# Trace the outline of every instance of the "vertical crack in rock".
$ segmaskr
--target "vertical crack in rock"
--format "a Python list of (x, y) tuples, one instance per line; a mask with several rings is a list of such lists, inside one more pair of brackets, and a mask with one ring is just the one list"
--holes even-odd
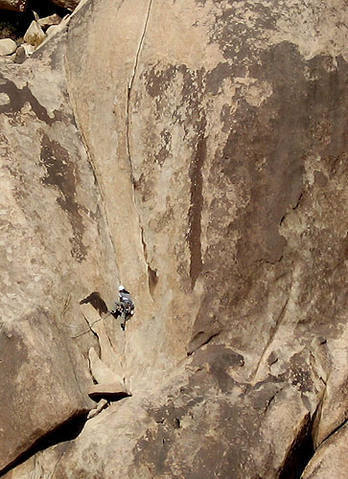
[(144, 230), (139, 220), (139, 224), (141, 231), (141, 237), (144, 255), (144, 258), (147, 265), (148, 283), (150, 293), (153, 298), (154, 291), (157, 285), (158, 281), (157, 271), (156, 270), (151, 268), (148, 258), (147, 251), (147, 247), (144, 236)]
[(289, 300), (289, 298), (287, 298), (276, 320), (275, 326), (271, 329), (271, 331), (270, 336), (257, 364), (253, 379), (254, 381), (259, 371), (260, 366), (263, 360), (263, 359), (268, 351), (269, 347), (278, 331), (286, 312), (286, 310)]
[(134, 180), (132, 160), (130, 148), (130, 108), (131, 96), (136, 74), (140, 55), (142, 50), (150, 16), (153, 0), (149, 0), (146, 17), (143, 30), (140, 39), (136, 53), (134, 62), (133, 69), (130, 80), (128, 84), (127, 98), (126, 111), (126, 147), (130, 170), (131, 182), (132, 194), (134, 207), (137, 213), (138, 221), (142, 242), (143, 252), (144, 256), (144, 260), (148, 268), (148, 272), (147, 270), (149, 284), (150, 284), (149, 271), (152, 271), (147, 262), (147, 256), (145, 244), (144, 239), (144, 235), (139, 212), (136, 206), (134, 187)]
[(304, 420), (304, 422), (302, 427), (290, 448), (283, 465), (279, 473), (279, 479), (300, 479), (303, 472), (310, 460), (314, 454), (314, 448), (312, 436), (312, 422), (309, 412)]
[(317, 447), (317, 448), (322, 445), (322, 444), (328, 440), (336, 433), (341, 429), (347, 424), (348, 419), (346, 418), (342, 423), (337, 426), (323, 439)]
[(199, 138), (195, 153), (190, 166), (189, 174), (191, 182), (191, 202), (189, 212), (189, 225), (188, 240), (191, 257), (190, 271), (191, 287), (193, 289), (197, 279), (202, 269), (201, 242), (201, 217), (203, 205), (203, 195), (202, 191), (203, 187), (203, 183), (202, 168), (205, 161), (207, 152), (206, 139), (203, 132)]
[[(126, 145), (131, 174), (132, 186), (134, 183), (133, 171), (132, 160), (130, 150), (130, 105), (131, 95), (133, 87), (138, 65), (140, 55), (142, 50), (147, 29), (153, 0), (150, 0), (148, 6), (147, 13), (143, 30), (138, 46), (136, 53), (134, 62), (133, 69), (130, 80), (128, 84), (127, 98), (126, 113)], [(134, 195), (134, 187), (133, 189), (133, 197)]]

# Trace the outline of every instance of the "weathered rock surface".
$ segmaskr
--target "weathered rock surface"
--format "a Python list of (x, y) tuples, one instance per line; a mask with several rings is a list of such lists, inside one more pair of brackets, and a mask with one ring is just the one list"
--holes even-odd
[[(45, 178), (38, 191), (25, 202), (26, 208), (39, 208), (34, 223), (57, 214), (54, 247), (46, 235), (40, 259), (51, 250), (60, 252), (61, 262), (53, 278), (45, 266), (37, 285), (42, 288), (51, 277), (51, 314), (59, 329), (61, 323), (55, 312), (62, 309), (66, 292), (70, 290), (74, 334), (93, 322), (92, 308), (82, 314), (78, 302), (90, 292), (99, 291), (110, 302), (116, 274), (135, 296), (136, 314), (123, 334), (115, 322), (106, 320), (93, 326), (94, 333), (63, 340), (72, 355), (71, 363), (81, 371), (82, 398), (88, 391), (87, 351), (97, 367), (101, 363), (124, 379), (132, 396), (115, 403), (87, 422), (78, 438), (42, 451), (7, 474), (13, 479), (39, 474), (57, 478), (182, 478), (299, 478), (312, 455), (314, 465), (321, 463), (328, 478), (342, 468), (329, 460), (328, 446), (334, 438), (336, 452), (342, 448), (343, 432), (326, 439), (344, 420), (347, 409), (346, 331), (347, 217), (342, 211), (347, 199), (347, 155), (345, 147), (347, 96), (346, 30), (341, 19), (345, 1), (240, 2), (205, 0), (178, 2), (90, 0), (70, 20), (69, 29), (50, 40), (24, 64), (26, 77), (34, 74), (38, 86), (54, 70), (57, 88), (70, 92), (59, 101), (30, 81), (36, 132), (31, 141), (30, 165), (40, 164), (30, 178)], [(38, 160), (42, 127), (52, 142), (61, 142), (78, 174), (79, 201), (61, 181), (67, 168), (62, 166), (54, 176)], [(82, 245), (94, 245), (82, 262), (68, 255), (66, 230), (80, 245), (76, 227), (88, 219), (92, 221)], [(21, 151), (18, 138), (28, 102), (20, 103), (21, 119), (8, 134), (17, 139), (16, 150)], [(100, 205), (100, 216), (85, 213), (91, 209), (84, 202)], [(60, 109), (70, 111), (62, 134)], [(93, 168), (94, 180), (79, 171), (89, 164)], [(35, 293), (34, 304), (42, 304), (43, 289)], [(66, 211), (67, 201), (85, 206)], [(52, 202), (43, 211), (36, 198)], [(15, 303), (26, 304), (29, 288)], [(45, 71), (33, 68), (45, 61)], [(110, 233), (114, 250), (106, 242)], [(55, 423), (49, 413), (46, 421)]]
[(11, 39), (7, 38), (5, 39), (0, 39), (0, 56), (3, 56), (10, 55), (15, 52), (17, 47), (16, 42)]
[(71, 338), (74, 328), (81, 329), (87, 327), (80, 310), (79, 301), (89, 295), (95, 288), (104, 292), (111, 302), (112, 283), (117, 281), (111, 243), (101, 211), (102, 205), (88, 157), (74, 120), (64, 79), (64, 50), (51, 42), (40, 58), (33, 58), (21, 65), (0, 63), (0, 90), (1, 242), (2, 252), (0, 256), (1, 313), (0, 334), (0, 403), (0, 469), (4, 468), (30, 447), (41, 437), (61, 424), (93, 407), (93, 403), (88, 397), (88, 389), (93, 382), (88, 367), (88, 349), (98, 343), (92, 334), (83, 337), (77, 341)]
[(302, 476), (302, 479), (324, 479), (328, 478), (343, 479), (347, 477), (348, 440), (348, 425), (346, 424), (320, 446), (306, 468)]

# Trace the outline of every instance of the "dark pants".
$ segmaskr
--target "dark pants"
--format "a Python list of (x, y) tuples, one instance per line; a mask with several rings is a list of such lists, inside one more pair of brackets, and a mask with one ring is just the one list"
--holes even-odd
[(131, 315), (130, 315), (127, 307), (123, 304), (119, 302), (115, 302), (114, 317), (120, 317), (121, 321), (121, 326), (122, 330), (125, 330), (126, 322), (130, 319)]

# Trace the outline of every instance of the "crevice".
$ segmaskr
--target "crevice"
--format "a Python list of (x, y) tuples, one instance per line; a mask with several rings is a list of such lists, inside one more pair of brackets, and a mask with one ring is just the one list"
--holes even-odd
[(342, 428), (345, 426), (348, 420), (347, 417), (343, 422), (331, 431), (321, 442), (318, 446), (319, 447), (325, 442), (328, 440)]
[(144, 230), (140, 223), (140, 218), (139, 221), (139, 225), (141, 232), (141, 238), (143, 250), (144, 258), (145, 262), (147, 266), (147, 273), (149, 290), (152, 298), (153, 298), (155, 288), (156, 288), (158, 282), (158, 278), (157, 271), (151, 268), (151, 267), (148, 260), (147, 247), (144, 237)]
[(270, 407), (279, 391), (276, 392), (276, 393), (272, 395), (270, 399), (268, 401), (265, 408), (264, 413), (266, 413)]
[(201, 126), (201, 135), (197, 143), (196, 150), (192, 159), (189, 172), (191, 183), (191, 202), (188, 216), (189, 220), (189, 225), (188, 240), (191, 258), (190, 267), (191, 289), (193, 289), (196, 283), (196, 281), (202, 270), (201, 231), (201, 218), (203, 206), (203, 180), (202, 171), (207, 154), (207, 149), (205, 133), (206, 122), (204, 119)]
[(272, 328), (270, 336), (258, 362), (256, 368), (255, 372), (253, 376), (253, 382), (257, 376), (258, 373), (263, 360), (265, 356), (268, 351), (269, 347), (278, 331), (285, 315), (287, 305), (289, 301), (289, 298), (287, 298), (277, 318), (274, 328)]
[(303, 192), (301, 192), (297, 200), (295, 205), (291, 208), (294, 210), (298, 208), (303, 197)]
[(278, 479), (300, 479), (303, 472), (308, 463), (314, 454), (314, 446), (312, 436), (312, 429), (313, 419), (310, 418), (310, 414), (308, 413), (304, 421), (303, 426), (294, 440), (286, 457), (283, 465), (278, 475)]
[(26, 451), (13, 461), (10, 464), (0, 471), (0, 477), (2, 477), (11, 470), (23, 463), (39, 452), (61, 443), (74, 440), (81, 432), (87, 420), (88, 411), (84, 411), (75, 415), (41, 437)]
[(146, 245), (144, 239), (144, 234), (139, 212), (136, 205), (135, 196), (135, 180), (134, 176), (130, 145), (130, 107), (132, 91), (135, 79), (140, 56), (142, 50), (150, 16), (153, 0), (149, 0), (145, 21), (143, 29), (137, 49), (131, 77), (128, 84), (126, 106), (126, 148), (130, 171), (131, 188), (132, 194), (133, 204), (137, 215), (141, 238), (144, 256), (144, 260), (147, 266), (147, 272), (149, 288), (152, 297), (151, 288), (151, 274), (148, 274), (152, 271), (147, 261)]
[(132, 74), (128, 84), (127, 96), (126, 113), (126, 142), (127, 154), (129, 162), (130, 168), (131, 178), (133, 190), (133, 197), (134, 195), (134, 179), (132, 162), (130, 150), (130, 103), (133, 86), (137, 70), (140, 54), (143, 47), (145, 37), (149, 21), (151, 10), (153, 0), (150, 0), (148, 6), (145, 22), (143, 30), (138, 46), (135, 57)]
[(101, 399), (105, 399), (110, 402), (116, 402), (121, 400), (132, 396), (131, 394), (124, 392), (116, 392), (111, 393), (105, 392), (92, 392), (88, 394), (93, 400), (97, 402), (101, 400)]
[(157, 271), (152, 269), (148, 263), (148, 280), (150, 293), (153, 298), (156, 287), (158, 283), (158, 276)]
[[(186, 356), (190, 356), (195, 352), (212, 341), (215, 337), (219, 336), (219, 335), (221, 331), (219, 331), (212, 334), (202, 343), (197, 347), (188, 351)], [(197, 339), (201, 336), (205, 334), (205, 332), (203, 331), (199, 331), (192, 340), (191, 342), (197, 341)]]
[[(88, 329), (81, 331), (75, 335), (71, 336), (70, 337), (74, 339), (79, 337), (89, 332), (91, 332), (95, 335), (99, 342), (99, 337), (97, 333), (94, 331), (92, 327), (97, 323), (107, 318), (111, 315), (116, 318), (118, 317), (118, 312), (109, 311), (106, 315), (102, 316), (96, 320), (91, 323), (90, 324), (84, 315), (84, 319), (88, 325)], [(110, 338), (108, 336), (108, 338), (110, 342)]]
[(83, 314), (83, 317), (88, 327), (88, 330), (86, 332), (90, 331), (96, 338), (98, 340), (99, 348), (100, 350), (100, 345), (99, 338), (98, 334), (94, 331), (92, 327), (94, 323), (91, 326), (90, 324), (85, 316)]

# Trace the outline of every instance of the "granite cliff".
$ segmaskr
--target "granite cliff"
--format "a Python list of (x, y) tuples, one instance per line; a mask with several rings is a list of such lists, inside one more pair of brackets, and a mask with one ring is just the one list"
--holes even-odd
[[(80, 2), (74, 13), (21, 64), (8, 57), (0, 59), (1, 256), (0, 391), (0, 470), (6, 479), (43, 478), (145, 478), (324, 479), (345, 477), (347, 450), (347, 230), (347, 9), (344, 0), (273, 1), (200, 0), (89, 0)], [(136, 300), (136, 313), (124, 332), (106, 310), (111, 309), (119, 281), (126, 285)]]

